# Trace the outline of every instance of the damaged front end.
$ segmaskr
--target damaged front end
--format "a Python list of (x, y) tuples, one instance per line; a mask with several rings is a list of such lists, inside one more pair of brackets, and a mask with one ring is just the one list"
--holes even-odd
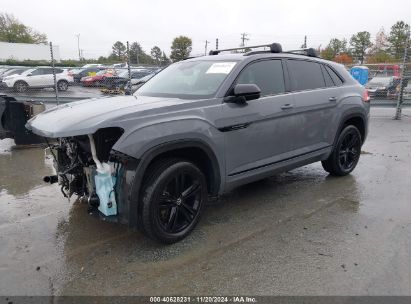
[(129, 208), (129, 204), (127, 198), (122, 195), (129, 192), (137, 163), (135, 159), (115, 151), (111, 149), (123, 133), (123, 129), (116, 127), (101, 128), (93, 134), (59, 138), (57, 144), (49, 144), (49, 150), (53, 157), (55, 168), (57, 175), (44, 177), (45, 182), (53, 183), (58, 182), (61, 187), (61, 191), (65, 197), (70, 198), (75, 195), (88, 202), (89, 210), (98, 210), (101, 215), (108, 216), (124, 223), (128, 222)]

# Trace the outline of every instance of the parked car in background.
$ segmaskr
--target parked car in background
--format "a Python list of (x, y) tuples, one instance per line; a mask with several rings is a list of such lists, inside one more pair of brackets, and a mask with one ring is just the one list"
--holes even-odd
[(409, 80), (408, 83), (406, 87), (405, 86), (404, 91), (403, 93), (405, 97), (409, 99), (410, 97), (411, 99), (411, 83)]
[(73, 70), (69, 72), (69, 75), (73, 76), (73, 79), (75, 83), (81, 83), (81, 79), (84, 77), (97, 75), (95, 74), (99, 73), (97, 72), (104, 71), (104, 68), (95, 67), (92, 67), (88, 68), (84, 68)]
[[(124, 89), (124, 88), (129, 80), (129, 73), (127, 69), (124, 69), (119, 72), (115, 75), (110, 76), (106, 77), (103, 84), (104, 88), (109, 89)], [(130, 75), (132, 80), (137, 80), (142, 78), (152, 73), (150, 70), (140, 69), (130, 70)]]
[(85, 77), (90, 76), (94, 76), (99, 72), (103, 70), (104, 70), (104, 68), (96, 67), (91, 67), (87, 68), (76, 69), (69, 71), (69, 75), (71, 75), (72, 76), (75, 83), (80, 83), (82, 78)]
[(104, 82), (106, 77), (110, 77), (117, 74), (116, 70), (111, 68), (109, 69), (102, 70), (96, 73), (95, 75), (82, 77), (80, 81), (83, 86), (101, 86)]
[(399, 65), (385, 64), (382, 64), (378, 65), (378, 70), (375, 72), (374, 77), (389, 77), (393, 76), (396, 77), (400, 77), (401, 72), (400, 71), (400, 67)]
[(369, 93), (370, 97), (377, 98), (387, 98), (396, 93), (397, 87), (400, 83), (400, 79), (397, 77), (392, 76), (390, 77), (375, 77), (370, 80), (365, 86)]
[(146, 75), (146, 76), (139, 79), (131, 79), (131, 83), (129, 80), (127, 83), (124, 88), (125, 94), (126, 95), (131, 95), (135, 93), (141, 86), (149, 80), (155, 75), (158, 73), (153, 73)]
[(82, 69), (91, 68), (104, 68), (104, 66), (100, 64), (96, 63), (98, 64), (86, 64), (82, 66)]
[[(32, 88), (54, 88), (54, 83), (53, 68), (49, 67), (39, 67), (37, 68), (33, 68), (25, 71), (20, 74), (16, 74), (4, 77), (2, 81), (2, 85), (7, 88), (11, 88), (18, 92), (24, 92)], [(57, 83), (57, 89), (60, 91), (66, 91), (73, 82), (73, 77), (64, 72), (64, 70), (60, 68), (55, 68), (55, 71)]]
[(29, 69), (30, 68), (14, 68), (6, 71), (0, 76), (0, 83), (1, 83), (4, 77), (15, 75), (21, 74)]

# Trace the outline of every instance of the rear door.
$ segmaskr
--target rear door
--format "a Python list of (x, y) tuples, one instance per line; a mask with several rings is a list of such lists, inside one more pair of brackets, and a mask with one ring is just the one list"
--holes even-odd
[(289, 157), (292, 150), (292, 139), (295, 135), (296, 125), (293, 115), (293, 97), (286, 91), (286, 78), (284, 74), (283, 63), (280, 59), (266, 59), (249, 63), (240, 73), (234, 84), (256, 84), (261, 90), (261, 98), (254, 100), (248, 101), (246, 105), (223, 103), (222, 128), (219, 130), (225, 133), (226, 170), (229, 179), (233, 179), (244, 174), (252, 174), (281, 160)]
[[(295, 104), (295, 112), (298, 131), (294, 139), (296, 154), (299, 155), (323, 149), (332, 145), (334, 138), (334, 132), (330, 125), (336, 118), (336, 106), (340, 98), (340, 90), (338, 86), (343, 83), (331, 68), (316, 61), (293, 59), (288, 59), (287, 63)], [(334, 83), (330, 73), (340, 80), (338, 84)]]

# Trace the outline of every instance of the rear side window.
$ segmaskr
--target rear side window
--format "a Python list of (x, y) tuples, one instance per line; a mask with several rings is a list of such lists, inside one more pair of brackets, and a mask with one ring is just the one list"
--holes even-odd
[(342, 85), (343, 81), (341, 79), (330, 67), (326, 66), (325, 67), (325, 68), (328, 73), (332, 79), (335, 85), (338, 85), (336, 86)]
[(281, 60), (264, 60), (249, 64), (241, 73), (236, 83), (239, 84), (256, 84), (261, 90), (261, 96), (277, 94), (285, 92), (284, 78), (282, 65)]
[(298, 91), (305, 90), (321, 88), (325, 87), (325, 83), (321, 69), (320, 63), (313, 62), (301, 60), (288, 60), (288, 65), (291, 76), (292, 85), (294, 90)]
[(327, 87), (331, 87), (335, 86), (335, 85), (331, 77), (327, 71), (326, 72), (325, 66), (321, 65), (322, 69), (325, 82)]

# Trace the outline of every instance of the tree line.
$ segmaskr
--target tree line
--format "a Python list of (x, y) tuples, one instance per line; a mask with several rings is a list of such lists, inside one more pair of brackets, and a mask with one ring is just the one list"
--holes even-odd
[(188, 58), (192, 49), (192, 40), (185, 36), (181, 36), (174, 38), (171, 47), (171, 51), (170, 58), (167, 57), (166, 53), (157, 46), (152, 47), (149, 54), (147, 54), (138, 42), (134, 42), (129, 45), (129, 51), (127, 54), (127, 48), (125, 43), (118, 41), (113, 44), (111, 53), (108, 57), (100, 56), (97, 61), (103, 63), (118, 61), (122, 62), (130, 60), (130, 64), (155, 65), (162, 66), (167, 65), (173, 62), (179, 61)]
[(332, 38), (328, 44), (320, 53), (322, 58), (346, 64), (352, 63), (356, 61), (362, 64), (365, 63), (379, 63), (399, 61), (403, 58), (407, 37), (409, 35), (410, 25), (402, 21), (398, 21), (392, 26), (388, 35), (382, 27), (375, 37), (374, 41), (371, 40), (371, 34), (367, 31), (362, 31), (352, 35), (348, 43), (346, 38), (340, 39), (336, 38)]
[[(397, 21), (390, 29), (388, 35), (383, 28), (377, 34), (373, 42), (369, 31), (361, 31), (351, 36), (349, 41), (345, 38), (332, 38), (324, 49), (320, 50), (320, 54), (322, 58), (339, 62), (344, 64), (348, 64), (356, 62), (362, 63), (378, 63), (400, 61), (403, 56), (407, 38), (410, 30), (410, 25), (403, 21)], [(179, 36), (173, 39), (171, 46), (171, 52), (168, 58), (166, 52), (157, 46), (153, 46), (147, 54), (138, 42), (132, 42), (129, 47), (129, 52), (127, 53), (125, 44), (121, 41), (117, 41), (113, 44), (109, 57), (101, 56), (97, 59), (82, 60), (82, 62), (96, 62), (105, 63), (124, 62), (129, 60), (131, 64), (156, 65), (162, 66), (188, 58), (192, 50), (192, 41), (189, 37), (183, 36)], [(0, 13), (0, 41), (15, 43), (17, 42), (43, 44), (47, 43), (47, 37), (44, 33), (40, 33), (30, 27), (25, 25), (12, 15), (5, 13)], [(76, 60), (64, 60), (71, 65), (76, 64)]]

